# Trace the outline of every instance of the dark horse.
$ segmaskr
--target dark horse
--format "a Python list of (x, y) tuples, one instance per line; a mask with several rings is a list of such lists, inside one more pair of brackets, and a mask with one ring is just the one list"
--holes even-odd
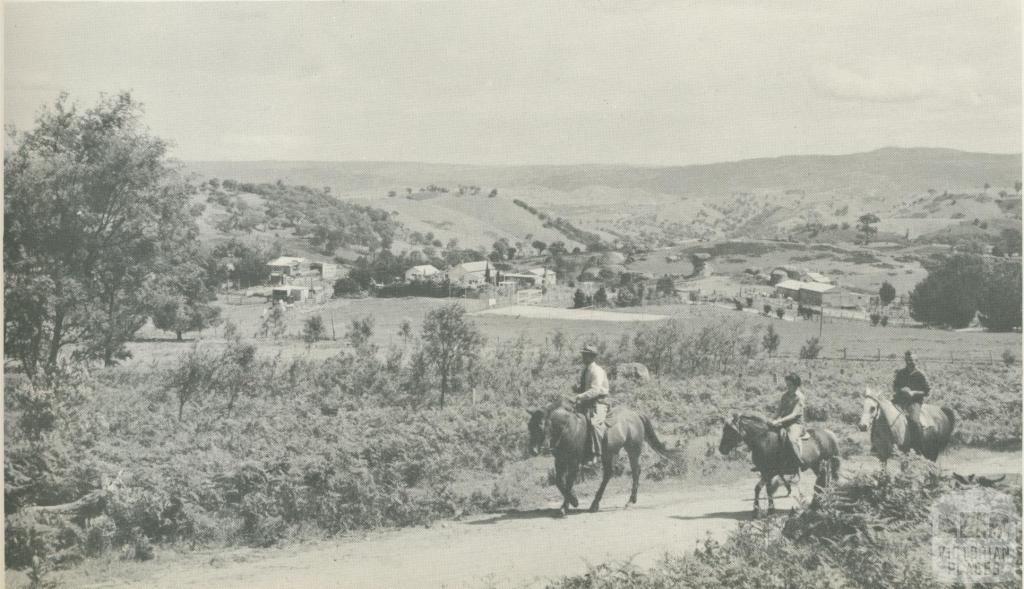
[[(530, 438), (529, 445), (531, 453), (535, 455), (541, 453), (546, 439), (555, 458), (556, 485), (564, 498), (559, 513), (564, 516), (570, 507), (578, 507), (578, 502), (573, 489), (588, 442), (587, 420), (583, 414), (575, 410), (572, 402), (563, 398), (544, 409), (530, 410), (529, 430)], [(603, 494), (612, 475), (614, 462), (620, 450), (625, 448), (630, 460), (632, 479), (632, 491), (627, 505), (636, 503), (640, 472), (639, 458), (645, 439), (652, 448), (666, 458), (677, 459), (677, 451), (670, 450), (659, 440), (649, 419), (626, 407), (619, 406), (609, 411), (606, 420), (606, 428), (603, 438), (602, 467), (602, 481), (590, 507), (591, 512), (598, 511)]]
[(811, 438), (802, 442), (805, 467), (801, 468), (789, 446), (784, 430), (772, 426), (763, 418), (747, 415), (736, 415), (730, 420), (725, 420), (719, 449), (722, 454), (726, 454), (744, 442), (751, 451), (756, 470), (760, 473), (760, 478), (754, 489), (754, 512), (760, 511), (759, 498), (762, 487), (768, 485), (767, 495), (769, 511), (774, 511), (772, 480), (778, 476), (789, 489), (790, 486), (783, 475), (795, 475), (798, 482), (800, 470), (810, 469), (816, 474), (815, 497), (812, 506), (816, 504), (817, 494), (827, 486), (838, 473), (840, 463), (838, 443), (835, 435), (830, 430), (811, 428), (806, 429)]

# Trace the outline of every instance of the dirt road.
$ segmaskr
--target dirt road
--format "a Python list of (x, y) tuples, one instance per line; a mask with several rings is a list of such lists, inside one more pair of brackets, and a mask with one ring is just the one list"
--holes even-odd
[[(688, 552), (707, 537), (723, 540), (739, 521), (751, 518), (753, 475), (730, 483), (703, 487), (694, 481), (665, 482), (653, 488), (649, 480), (642, 485), (639, 504), (623, 509), (628, 490), (628, 477), (614, 478), (600, 513), (577, 513), (560, 520), (552, 517), (558, 502), (553, 488), (548, 506), (528, 511), (478, 516), (459, 522), (441, 522), (430, 528), (396, 530), (351, 540), (332, 541), (273, 550), (222, 551), (163, 558), (112, 574), (101, 584), (96, 578), (63, 579), (77, 586), (110, 587), (215, 587), (219, 588), (290, 587), (400, 588), (505, 586), (533, 588), (558, 577), (586, 572), (588, 564), (628, 561), (640, 566), (653, 564), (667, 552)], [(990, 453), (967, 451), (944, 459), (944, 469), (983, 474), (1020, 473), (1021, 453)], [(856, 459), (843, 466), (848, 473), (878, 466), (874, 459)], [(777, 509), (788, 509), (796, 504), (793, 498), (783, 498), (776, 501)], [(809, 495), (813, 483), (808, 476), (800, 486)]]

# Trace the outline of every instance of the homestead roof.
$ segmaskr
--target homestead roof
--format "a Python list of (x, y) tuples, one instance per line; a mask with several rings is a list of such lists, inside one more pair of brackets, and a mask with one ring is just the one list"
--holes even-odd
[(437, 268), (429, 264), (424, 265), (417, 265), (412, 267), (407, 270), (407, 272), (422, 273), (427, 273), (431, 274), (439, 272)]
[(811, 281), (817, 283), (823, 283), (828, 284), (832, 282), (830, 278), (822, 274), (815, 272), (807, 272), (806, 277)]

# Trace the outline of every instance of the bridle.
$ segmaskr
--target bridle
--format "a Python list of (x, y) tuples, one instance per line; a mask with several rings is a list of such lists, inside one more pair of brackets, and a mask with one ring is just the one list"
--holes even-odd
[[(881, 401), (875, 393), (870, 391), (865, 393), (865, 397), (875, 402), (875, 410), (871, 418), (869, 429), (873, 428), (875, 421), (877, 421), (880, 416), (882, 418)], [(892, 404), (897, 414), (897, 418), (905, 415), (904, 410), (894, 403)], [(893, 423), (889, 423), (886, 419), (886, 425), (891, 431), (893, 427)]]

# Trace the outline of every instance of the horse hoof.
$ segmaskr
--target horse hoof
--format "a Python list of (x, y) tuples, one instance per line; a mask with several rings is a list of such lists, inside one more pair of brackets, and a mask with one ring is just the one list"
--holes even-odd
[(599, 505), (597, 504), (592, 504), (589, 508), (589, 512), (591, 513), (595, 513), (599, 511)]
[(559, 512), (558, 517), (562, 518), (566, 516), (568, 511), (567, 510), (564, 506), (559, 509)]
[(576, 497), (572, 497), (570, 500), (570, 505), (575, 508), (578, 507), (578, 500)]

